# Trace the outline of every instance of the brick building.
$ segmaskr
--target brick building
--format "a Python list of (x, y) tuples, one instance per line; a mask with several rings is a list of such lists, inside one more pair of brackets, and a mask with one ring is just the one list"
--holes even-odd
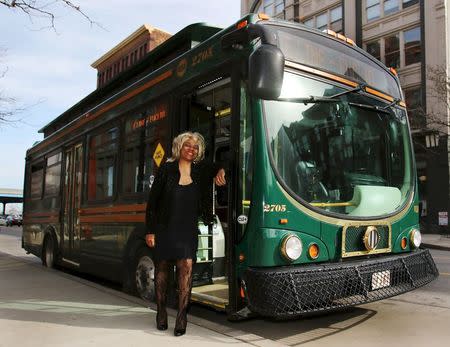
[(142, 25), (141, 27), (93, 63), (91, 66), (97, 70), (97, 88), (102, 87), (111, 81), (121, 73), (137, 63), (150, 51), (169, 38), (171, 35), (163, 31), (152, 27), (148, 25)]

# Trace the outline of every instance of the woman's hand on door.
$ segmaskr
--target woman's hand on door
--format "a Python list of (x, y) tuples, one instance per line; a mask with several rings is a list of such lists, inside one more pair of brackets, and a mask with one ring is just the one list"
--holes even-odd
[(216, 185), (219, 186), (224, 186), (226, 183), (225, 175), (225, 171), (222, 167), (217, 173), (214, 179)]
[(146, 234), (146, 238), (145, 238), (147, 246), (151, 248), (155, 247), (155, 234)]

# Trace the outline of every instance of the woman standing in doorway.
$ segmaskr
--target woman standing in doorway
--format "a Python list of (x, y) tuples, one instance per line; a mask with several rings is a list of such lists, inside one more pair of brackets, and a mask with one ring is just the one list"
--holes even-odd
[[(172, 261), (176, 263), (179, 295), (178, 312), (174, 332), (175, 337), (185, 334), (187, 322), (187, 312), (192, 286), (192, 266), (196, 256), (198, 241), (198, 218), (201, 217), (205, 225), (213, 224), (212, 205), (212, 179), (216, 172), (202, 161), (204, 157), (205, 147), (204, 138), (198, 133), (186, 132), (179, 135), (173, 140), (172, 149), (172, 156), (160, 168), (151, 189), (147, 206), (146, 220), (147, 228), (146, 242), (149, 247), (154, 247), (154, 256), (156, 263), (155, 281), (157, 310), (156, 321), (158, 330), (167, 330), (166, 296), (169, 265)], [(215, 177), (215, 183), (220, 186), (225, 184), (225, 170), (219, 169)]]

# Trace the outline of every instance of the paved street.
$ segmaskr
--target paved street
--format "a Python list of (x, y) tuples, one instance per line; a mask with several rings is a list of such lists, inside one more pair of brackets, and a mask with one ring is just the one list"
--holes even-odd
[(244, 346), (249, 344), (242, 341), (249, 338), (245, 333), (226, 328), (225, 334), (213, 329), (195, 324), (188, 324), (188, 334), (180, 338), (173, 337), (174, 318), (173, 313), (169, 320), (170, 329), (164, 333), (155, 329), (155, 312), (148, 309), (143, 301), (111, 289), (61, 271), (47, 269), (41, 266), (38, 258), (26, 254), (20, 247), (20, 238), (21, 228), (16, 227), (8, 228), (0, 226), (0, 347), (6, 347), (19, 345), (36, 347), (47, 346), (166, 346), (180, 343), (184, 346)]
[(229, 323), (224, 315), (199, 306), (194, 306), (191, 312), (189, 331), (187, 335), (178, 340), (171, 336), (171, 331), (162, 334), (154, 328), (154, 312), (145, 307), (144, 302), (103, 285), (98, 281), (93, 281), (60, 271), (47, 270), (41, 266), (38, 258), (26, 254), (20, 248), (20, 228), (10, 228), (0, 227), (0, 329), (1, 335), (0, 346), (9, 346), (19, 344), (23, 346), (37, 346), (68, 345), (73, 346), (94, 345), (123, 346), (166, 345), (181, 341), (185, 345), (230, 345), (235, 346), (249, 344), (263, 346), (277, 345), (304, 346), (376, 346), (384, 345), (403, 346), (445, 346), (450, 338), (448, 326), (450, 319), (450, 252), (446, 250), (431, 250), (441, 274), (439, 279), (424, 288), (390, 299), (357, 307), (343, 312), (284, 322), (256, 319), (238, 323)]

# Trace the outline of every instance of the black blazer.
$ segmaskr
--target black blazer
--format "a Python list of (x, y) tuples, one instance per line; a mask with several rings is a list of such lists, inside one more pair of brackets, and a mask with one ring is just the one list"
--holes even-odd
[[(146, 214), (146, 225), (148, 234), (153, 234), (158, 232), (158, 230), (164, 230), (168, 223), (169, 217), (171, 213), (170, 209), (172, 204), (171, 198), (173, 189), (179, 184), (180, 176), (178, 161), (173, 162), (165, 162), (159, 169), (151, 188), (147, 203)], [(194, 184), (198, 185), (200, 194), (199, 201), (199, 213), (205, 225), (213, 224), (212, 204), (213, 200), (212, 195), (213, 178), (218, 170), (216, 167), (205, 162), (196, 163), (192, 163), (191, 170), (191, 177)]]

